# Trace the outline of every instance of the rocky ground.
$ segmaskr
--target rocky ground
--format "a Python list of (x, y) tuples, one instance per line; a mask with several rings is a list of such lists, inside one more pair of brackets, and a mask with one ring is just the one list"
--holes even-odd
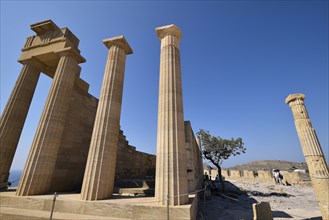
[(253, 215), (252, 204), (259, 202), (269, 202), (271, 207), (273, 218), (277, 220), (280, 219), (286, 220), (291, 219), (307, 219), (318, 220), (322, 219), (321, 214), (316, 202), (314, 193), (312, 187), (288, 186), (281, 186), (270, 183), (257, 183), (242, 181), (225, 181), (226, 193), (214, 192), (210, 198), (203, 201), (201, 198), (199, 209), (198, 219), (203, 220), (214, 220), (218, 219), (225, 220), (253, 220)]

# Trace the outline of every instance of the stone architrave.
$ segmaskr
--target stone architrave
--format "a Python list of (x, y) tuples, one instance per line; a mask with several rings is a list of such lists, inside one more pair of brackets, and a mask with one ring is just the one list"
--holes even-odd
[(159, 96), (158, 113), (157, 144), (156, 174), (155, 195), (159, 205), (168, 205), (173, 206), (186, 204), (188, 200), (188, 185), (184, 127), (184, 116), (183, 111), (182, 88), (179, 41), (181, 40), (181, 31), (175, 24), (156, 28), (156, 32), (161, 43), (160, 66)]
[(15, 153), (19, 140), (28, 112), (35, 90), (40, 74), (40, 70), (32, 65), (26, 62), (23, 66), (14, 88), (2, 114), (0, 121), (0, 183), (6, 183), (8, 180), (9, 172)]
[(43, 194), (47, 193), (50, 188), (58, 152), (65, 122), (66, 115), (75, 79), (79, 74), (81, 69), (78, 65), (79, 62), (83, 62), (85, 60), (79, 55), (69, 50), (65, 50), (57, 53), (60, 57), (59, 62), (54, 77), (38, 127), (36, 132), (20, 182), (17, 190), (16, 195), (23, 196)]
[(313, 128), (306, 108), (304, 104), (305, 95), (301, 94), (291, 94), (286, 98), (285, 102), (288, 104), (292, 111), (297, 132), (303, 152), (309, 170), (313, 188), (316, 194), (317, 199), (322, 215), (323, 219), (328, 220), (329, 218), (329, 173), (328, 166), (325, 160), (321, 147), (314, 129)]
[(127, 54), (132, 54), (132, 50), (128, 43), (123, 36), (103, 40), (103, 42), (109, 50), (102, 86), (99, 102), (96, 115), (90, 147), (84, 177), (81, 193), (81, 200), (97, 200), (110, 198), (113, 192), (117, 151), (118, 142), (120, 127), (120, 119), (124, 78), (125, 63)]

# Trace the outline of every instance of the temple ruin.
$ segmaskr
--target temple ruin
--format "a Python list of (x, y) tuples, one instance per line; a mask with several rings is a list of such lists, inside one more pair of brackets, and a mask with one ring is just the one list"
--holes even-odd
[(329, 220), (329, 170), (322, 149), (318, 140), (318, 138), (310, 120), (304, 101), (305, 97), (304, 94), (292, 94), (287, 97), (285, 101), (291, 109), (293, 114), (295, 125), (302, 149), (308, 167), (313, 188), (315, 192), (322, 216), (324, 220)]
[[(82, 206), (86, 208), (66, 210), (65, 206), (72, 204), (72, 200), (57, 206), (56, 212), (67, 212), (85, 215), (104, 215), (105, 211), (100, 213), (87, 208), (88, 205), (93, 206), (93, 200), (101, 200), (107, 204), (103, 209), (110, 210), (107, 201), (112, 201), (116, 181), (137, 177), (155, 176), (155, 197), (145, 198), (154, 212), (137, 216), (135, 212), (142, 213), (138, 207), (124, 204), (121, 213), (107, 213), (106, 216), (121, 217), (140, 219), (152, 219), (152, 216), (167, 215), (166, 206), (179, 206), (186, 210), (184, 215), (179, 209), (173, 209), (169, 216), (179, 215), (184, 219), (195, 219), (197, 199), (195, 191), (200, 189), (203, 177), (201, 152), (189, 121), (184, 122), (182, 89), (179, 50), (179, 42), (182, 34), (176, 25), (163, 26), (155, 29), (161, 42), (157, 151), (157, 156), (137, 151), (135, 147), (130, 145), (120, 129), (120, 117), (126, 56), (134, 53), (124, 36), (113, 37), (102, 41), (108, 49), (108, 56), (99, 100), (88, 92), (89, 84), (80, 78), (81, 64), (86, 61), (78, 49), (79, 39), (67, 28), (59, 28), (51, 19), (31, 25), (31, 29), (37, 34), (28, 37), (18, 60), (23, 66), (17, 81), (1, 117), (0, 126), (1, 152), (0, 157), (0, 183), (5, 184), (8, 180), (10, 169), (40, 73), (44, 73), (53, 79), (51, 86), (29, 153), (15, 196), (6, 192), (2, 194), (1, 204), (11, 204), (14, 200), (27, 202), (39, 199), (36, 195), (46, 196), (55, 192), (62, 193), (72, 193), (75, 206)], [(26, 207), (38, 210), (45, 207)]]

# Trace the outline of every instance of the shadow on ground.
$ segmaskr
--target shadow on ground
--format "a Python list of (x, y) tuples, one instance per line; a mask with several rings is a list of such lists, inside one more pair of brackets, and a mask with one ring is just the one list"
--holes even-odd
[(269, 193), (265, 193), (258, 191), (244, 191), (251, 195), (255, 196), (264, 197), (274, 196), (279, 197), (285, 197), (290, 198), (288, 197), (293, 197), (295, 196), (285, 193), (279, 193), (275, 192)]
[(285, 212), (281, 211), (272, 211), (272, 214), (273, 218), (292, 218), (294, 217), (290, 215)]
[(233, 184), (231, 182), (225, 181), (225, 193), (221, 192), (220, 184), (216, 184), (219, 188), (218, 192), (213, 190), (211, 197), (204, 200), (204, 195), (201, 195), (200, 200), (198, 212), (198, 219), (202, 220), (210, 220), (223, 219), (234, 220), (236, 219), (241, 220), (243, 219), (248, 220), (253, 219), (253, 215), (252, 204), (258, 202), (254, 199), (249, 197), (246, 192), (242, 191), (237, 187)]

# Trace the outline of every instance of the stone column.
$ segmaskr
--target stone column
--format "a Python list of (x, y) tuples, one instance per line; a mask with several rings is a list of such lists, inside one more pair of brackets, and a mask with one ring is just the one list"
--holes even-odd
[(110, 198), (113, 192), (118, 141), (120, 128), (120, 119), (125, 66), (126, 54), (132, 54), (132, 50), (123, 36), (103, 40), (103, 42), (109, 50), (104, 75), (101, 92), (96, 115), (92, 136), (81, 193), (81, 200), (97, 200)]
[(157, 36), (161, 42), (160, 69), (159, 93), (158, 112), (157, 147), (155, 196), (159, 204), (164, 205), (168, 204), (172, 206), (186, 204), (188, 200), (188, 185), (187, 172), (184, 127), (181, 72), (180, 61), (180, 51), (179, 42), (181, 39), (181, 33), (179, 29), (175, 24), (156, 28)]
[(9, 172), (15, 153), (19, 140), (34, 93), (40, 74), (40, 70), (27, 63), (23, 67), (18, 78), (14, 88), (8, 101), (5, 107), (0, 120), (0, 142), (1, 140), (0, 149), (0, 183), (4, 183), (8, 181)]
[(304, 102), (305, 96), (302, 94), (291, 94), (286, 98), (285, 102), (288, 104), (292, 111), (294, 119), (297, 132), (303, 152), (306, 161), (308, 166), (313, 187), (316, 194), (319, 205), (322, 215), (323, 219), (329, 219), (329, 178), (329, 173), (328, 166), (325, 160), (321, 147), (314, 129), (313, 128), (306, 109)]
[(34, 195), (47, 193), (51, 184), (52, 179), (62, 134), (65, 123), (66, 115), (69, 105), (71, 94), (74, 84), (75, 78), (79, 73), (81, 69), (78, 65), (78, 61), (67, 53), (60, 54), (60, 58), (54, 77), (38, 127), (36, 132), (20, 182), (17, 190), (16, 195), (21, 196)]

